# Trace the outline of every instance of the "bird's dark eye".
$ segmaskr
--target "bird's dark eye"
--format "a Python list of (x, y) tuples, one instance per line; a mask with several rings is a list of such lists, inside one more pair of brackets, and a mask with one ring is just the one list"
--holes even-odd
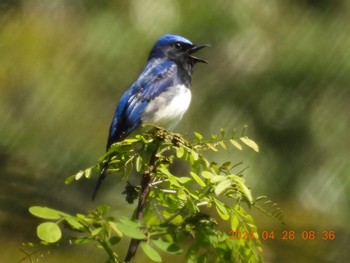
[(183, 45), (179, 42), (175, 42), (174, 46), (177, 50), (181, 50), (183, 47)]

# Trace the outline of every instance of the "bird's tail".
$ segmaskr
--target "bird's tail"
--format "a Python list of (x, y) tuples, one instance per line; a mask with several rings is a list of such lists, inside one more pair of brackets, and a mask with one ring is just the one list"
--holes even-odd
[(107, 175), (107, 171), (109, 160), (105, 160), (102, 167), (100, 174), (94, 189), (92, 197), (92, 200), (94, 200), (99, 189), (104, 180)]

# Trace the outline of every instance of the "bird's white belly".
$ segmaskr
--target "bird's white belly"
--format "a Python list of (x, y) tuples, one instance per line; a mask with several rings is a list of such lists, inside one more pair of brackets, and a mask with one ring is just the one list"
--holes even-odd
[(190, 90), (184, 85), (177, 85), (170, 88), (151, 101), (149, 103), (142, 115), (142, 122), (144, 123), (157, 125), (170, 130), (174, 129), (177, 124), (187, 110), (189, 106), (191, 99), (191, 94)]

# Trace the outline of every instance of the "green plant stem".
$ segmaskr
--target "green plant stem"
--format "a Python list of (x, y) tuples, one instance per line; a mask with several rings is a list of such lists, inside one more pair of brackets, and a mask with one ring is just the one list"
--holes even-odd
[[(136, 214), (135, 212), (133, 220), (134, 219), (141, 221), (143, 219), (145, 206), (149, 195), (151, 190), (150, 179), (151, 181), (151, 174), (155, 172), (156, 168), (155, 164), (156, 158), (157, 148), (152, 154), (150, 159), (149, 168), (142, 174), (141, 183), (141, 188), (139, 196), (138, 204), (136, 210)], [(141, 240), (137, 239), (131, 239), (127, 253), (124, 261), (126, 262), (130, 262), (131, 260), (135, 255)]]

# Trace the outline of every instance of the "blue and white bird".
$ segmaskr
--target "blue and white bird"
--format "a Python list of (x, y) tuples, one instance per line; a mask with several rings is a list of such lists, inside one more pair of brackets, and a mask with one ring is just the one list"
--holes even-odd
[[(153, 124), (171, 130), (175, 127), (189, 107), (191, 96), (190, 86), (194, 66), (197, 62), (206, 63), (208, 61), (193, 56), (192, 54), (209, 45), (195, 45), (184, 37), (168, 34), (159, 38), (153, 47), (149, 55), (146, 66), (137, 79), (122, 96), (119, 102), (109, 129), (109, 134), (106, 147), (107, 152), (113, 143), (121, 141), (142, 124)], [(94, 191), (92, 199), (94, 199), (97, 192), (101, 184), (105, 179), (108, 166), (108, 160), (103, 165), (97, 182)]]

